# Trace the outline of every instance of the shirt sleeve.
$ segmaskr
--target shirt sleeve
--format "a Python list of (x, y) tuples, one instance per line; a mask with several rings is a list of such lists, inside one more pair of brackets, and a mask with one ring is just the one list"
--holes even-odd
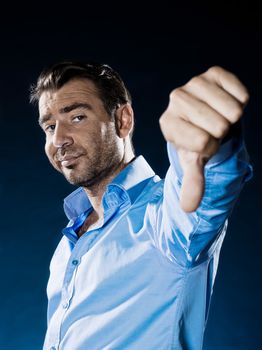
[(174, 261), (183, 266), (193, 266), (198, 264), (209, 258), (212, 254), (216, 246), (221, 243), (219, 238), (224, 236), (227, 224), (227, 220), (237, 200), (245, 182), (252, 177), (252, 169), (244, 140), (242, 127), (238, 127), (234, 133), (222, 143), (218, 151), (208, 162), (205, 166), (204, 172), (205, 180), (205, 189), (203, 198), (197, 210), (191, 213), (185, 213), (181, 208), (179, 202), (180, 191), (183, 177), (183, 172), (179, 162), (178, 154), (173, 144), (167, 142), (167, 149), (170, 166), (165, 177), (164, 182), (162, 201), (158, 208), (156, 215), (156, 230), (158, 247), (170, 260)]

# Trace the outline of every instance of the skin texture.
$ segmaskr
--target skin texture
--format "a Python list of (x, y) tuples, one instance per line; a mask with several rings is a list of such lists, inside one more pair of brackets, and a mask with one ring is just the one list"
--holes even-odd
[(202, 74), (193, 78), (186, 84), (174, 90), (170, 94), (169, 105), (160, 118), (160, 127), (166, 140), (172, 142), (178, 150), (179, 159), (183, 170), (183, 179), (180, 197), (180, 203), (183, 210), (187, 212), (193, 211), (197, 209), (203, 196), (205, 183), (204, 178), (204, 165), (217, 151), (221, 142), (228, 132), (231, 125), (239, 121), (243, 114), (244, 108), (248, 101), (249, 97), (248, 91), (235, 75), (218, 66), (214, 66)]
[(88, 195), (94, 210), (89, 219), (92, 224), (103, 216), (101, 202), (106, 186), (134, 157), (129, 136), (133, 123), (133, 114), (132, 107), (128, 104), (117, 107), (114, 117), (109, 116), (106, 111), (93, 83), (86, 79), (75, 79), (70, 81), (57, 91), (43, 91), (39, 101), (39, 122), (46, 135), (45, 152), (50, 162), (56, 170), (62, 173), (70, 183), (79, 186), (83, 186)]
[[(86, 79), (75, 79), (70, 81), (57, 91), (47, 91), (42, 94), (39, 101), (40, 124), (46, 134), (46, 140), (45, 151), (51, 163), (58, 171), (62, 172), (69, 182), (78, 186), (83, 186), (90, 200), (94, 210), (85, 223), (85, 230), (103, 217), (103, 211), (101, 203), (102, 197), (107, 185), (134, 157), (129, 135), (133, 125), (133, 110), (129, 103), (117, 107), (114, 118), (108, 115), (98, 94), (93, 83)], [(236, 123), (241, 118), (245, 106), (249, 98), (248, 91), (235, 75), (219, 67), (212, 67), (204, 73), (191, 79), (188, 83), (174, 90), (170, 94), (169, 104), (159, 120), (161, 130), (166, 140), (173, 143), (177, 149), (180, 161), (184, 174), (180, 198), (180, 202), (184, 211), (189, 212), (196, 210), (200, 203), (204, 190), (204, 165), (217, 151), (221, 142), (228, 132), (232, 124)], [(86, 105), (69, 110), (64, 108), (80, 103)]]

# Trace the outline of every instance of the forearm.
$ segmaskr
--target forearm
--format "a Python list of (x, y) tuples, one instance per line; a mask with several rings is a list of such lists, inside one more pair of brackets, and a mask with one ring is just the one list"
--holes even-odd
[[(211, 209), (220, 209), (223, 213), (229, 212), (241, 189), (246, 180), (249, 179), (252, 174), (252, 168), (249, 162), (249, 158), (243, 137), (240, 122), (237, 125), (233, 127), (229, 134), (223, 141), (218, 151), (207, 163), (204, 170), (205, 174), (205, 189), (203, 197), (199, 207), (196, 211), (198, 215), (206, 219), (210, 218)], [(181, 184), (183, 179), (183, 171), (180, 165), (178, 154), (174, 146), (170, 142), (167, 145), (169, 160), (178, 182)]]
[(205, 188), (204, 195), (200, 204), (196, 211), (191, 213), (185, 213), (181, 208), (179, 204), (179, 198), (183, 177), (183, 173), (175, 147), (169, 142), (167, 146), (170, 163), (170, 168), (166, 176), (162, 212), (166, 238), (174, 257), (179, 257), (180, 262), (193, 264), (198, 263), (209, 256), (218, 237), (223, 231), (226, 221), (230, 214), (245, 182), (249, 179), (252, 174), (252, 169), (243, 139), (241, 135), (235, 134), (229, 140), (222, 144), (217, 154), (213, 156), (205, 166)]

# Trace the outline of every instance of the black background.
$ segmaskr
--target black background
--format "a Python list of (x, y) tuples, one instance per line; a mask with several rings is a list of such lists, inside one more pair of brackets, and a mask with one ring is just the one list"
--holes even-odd
[(43, 153), (44, 137), (37, 123), (37, 110), (29, 104), (29, 88), (44, 67), (63, 59), (94, 60), (109, 64), (118, 71), (126, 83), (133, 97), (136, 122), (134, 141), (137, 155), (142, 153), (156, 172), (163, 177), (168, 166), (165, 142), (158, 125), (158, 118), (167, 106), (169, 91), (185, 83), (193, 76), (203, 72), (212, 65), (219, 65), (234, 72), (249, 89), (251, 97), (244, 116), (246, 142), (254, 169), (254, 177), (245, 187), (231, 217), (227, 234), (223, 247), (205, 337), (204, 350), (257, 350), (261, 341), (261, 267), (260, 255), (262, 219), (261, 212), (261, 133), (261, 97), (262, 93), (261, 76), (261, 12), (254, 3), (234, 1), (222, 2), (213, 1), (209, 3), (165, 1), (152, 3), (148, 2), (92, 3), (65, 3), (6, 3), (8, 9), (1, 12), (0, 31), (0, 156), (0, 193), (1, 199), (0, 242), (1, 289), (0, 348), (11, 350), (30, 350), (41, 349), (46, 326), (46, 288), (49, 262), (56, 245), (61, 237), (61, 228), (67, 223), (62, 208), (62, 200), (74, 188), (52, 169)]

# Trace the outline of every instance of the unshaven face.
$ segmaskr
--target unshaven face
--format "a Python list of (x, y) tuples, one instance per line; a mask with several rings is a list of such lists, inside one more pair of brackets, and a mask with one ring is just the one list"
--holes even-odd
[(39, 102), (39, 122), (46, 135), (45, 151), (49, 160), (56, 170), (62, 172), (68, 181), (72, 184), (87, 187), (91, 187), (109, 175), (116, 166), (120, 163), (123, 155), (122, 142), (118, 136), (116, 130), (115, 122), (111, 116), (107, 113), (92, 81), (85, 79), (75, 79), (70, 81), (58, 90), (49, 90), (42, 93)]

